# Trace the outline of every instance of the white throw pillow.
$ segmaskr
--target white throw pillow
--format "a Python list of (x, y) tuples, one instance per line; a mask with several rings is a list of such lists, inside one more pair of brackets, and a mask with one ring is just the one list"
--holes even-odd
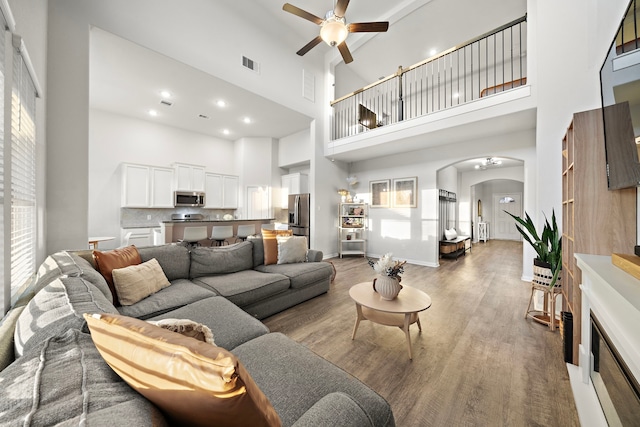
[(131, 305), (164, 288), (171, 284), (168, 280), (157, 260), (154, 258), (146, 262), (140, 264), (118, 269), (114, 269), (112, 273), (114, 285), (121, 305)]
[(453, 228), (449, 229), (445, 229), (444, 233), (445, 235), (446, 240), (453, 240), (453, 239), (457, 238), (457, 233), (455, 229)]
[(277, 264), (297, 263), (306, 261), (307, 253), (307, 241), (305, 236), (282, 236), (278, 235), (276, 237), (278, 249), (278, 255)]

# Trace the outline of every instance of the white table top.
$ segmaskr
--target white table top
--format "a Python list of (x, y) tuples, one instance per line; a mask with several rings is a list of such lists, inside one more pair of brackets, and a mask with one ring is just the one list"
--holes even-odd
[(356, 303), (374, 310), (392, 313), (414, 313), (426, 310), (430, 307), (432, 302), (430, 297), (424, 292), (407, 285), (402, 285), (403, 288), (394, 300), (383, 300), (378, 293), (373, 290), (372, 282), (364, 282), (352, 286), (349, 291), (349, 295)]

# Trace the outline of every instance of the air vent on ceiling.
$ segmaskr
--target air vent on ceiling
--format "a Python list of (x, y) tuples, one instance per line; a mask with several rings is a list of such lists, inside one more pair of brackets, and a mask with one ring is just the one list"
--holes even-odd
[(173, 105), (173, 102), (169, 101), (165, 99), (164, 99), (160, 101), (160, 104), (166, 106), (170, 107), (171, 106)]
[(198, 117), (202, 119), (209, 119), (210, 117), (204, 114), (199, 114)]
[(259, 73), (259, 63), (245, 56), (242, 56), (242, 66), (254, 72)]

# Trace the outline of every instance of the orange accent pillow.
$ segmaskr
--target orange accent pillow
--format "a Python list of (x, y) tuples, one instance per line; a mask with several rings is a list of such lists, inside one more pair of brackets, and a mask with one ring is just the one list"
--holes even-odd
[(103, 252), (98, 250), (93, 250), (93, 256), (99, 271), (105, 279), (111, 291), (113, 298), (113, 304), (117, 306), (121, 305), (119, 301), (115, 286), (113, 281), (112, 272), (114, 269), (123, 268), (133, 265), (141, 264), (142, 260), (134, 244), (126, 247)]
[(293, 236), (293, 230), (267, 230), (263, 229), (262, 232), (264, 251), (264, 265), (276, 264), (278, 260), (278, 247), (277, 243), (276, 236)]
[(224, 349), (156, 326), (142, 320), (115, 314), (84, 314), (94, 343), (105, 361), (128, 384), (158, 407), (177, 425), (230, 427), (235, 426), (280, 427), (282, 422), (268, 399), (258, 387), (235, 355)]

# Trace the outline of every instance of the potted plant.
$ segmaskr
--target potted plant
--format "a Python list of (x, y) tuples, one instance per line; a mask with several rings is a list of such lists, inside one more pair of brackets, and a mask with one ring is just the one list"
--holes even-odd
[[(542, 277), (550, 278), (549, 287), (553, 288), (559, 280), (559, 276), (562, 266), (561, 234), (558, 228), (554, 210), (552, 214), (551, 224), (545, 216), (545, 221), (541, 236), (539, 235), (534, 224), (529, 215), (525, 211), (525, 220), (506, 211), (504, 211), (517, 221), (516, 227), (525, 240), (533, 247), (536, 252), (537, 256), (534, 260), (534, 266), (550, 270), (550, 274), (543, 274)], [(534, 268), (534, 275), (536, 273)]]

